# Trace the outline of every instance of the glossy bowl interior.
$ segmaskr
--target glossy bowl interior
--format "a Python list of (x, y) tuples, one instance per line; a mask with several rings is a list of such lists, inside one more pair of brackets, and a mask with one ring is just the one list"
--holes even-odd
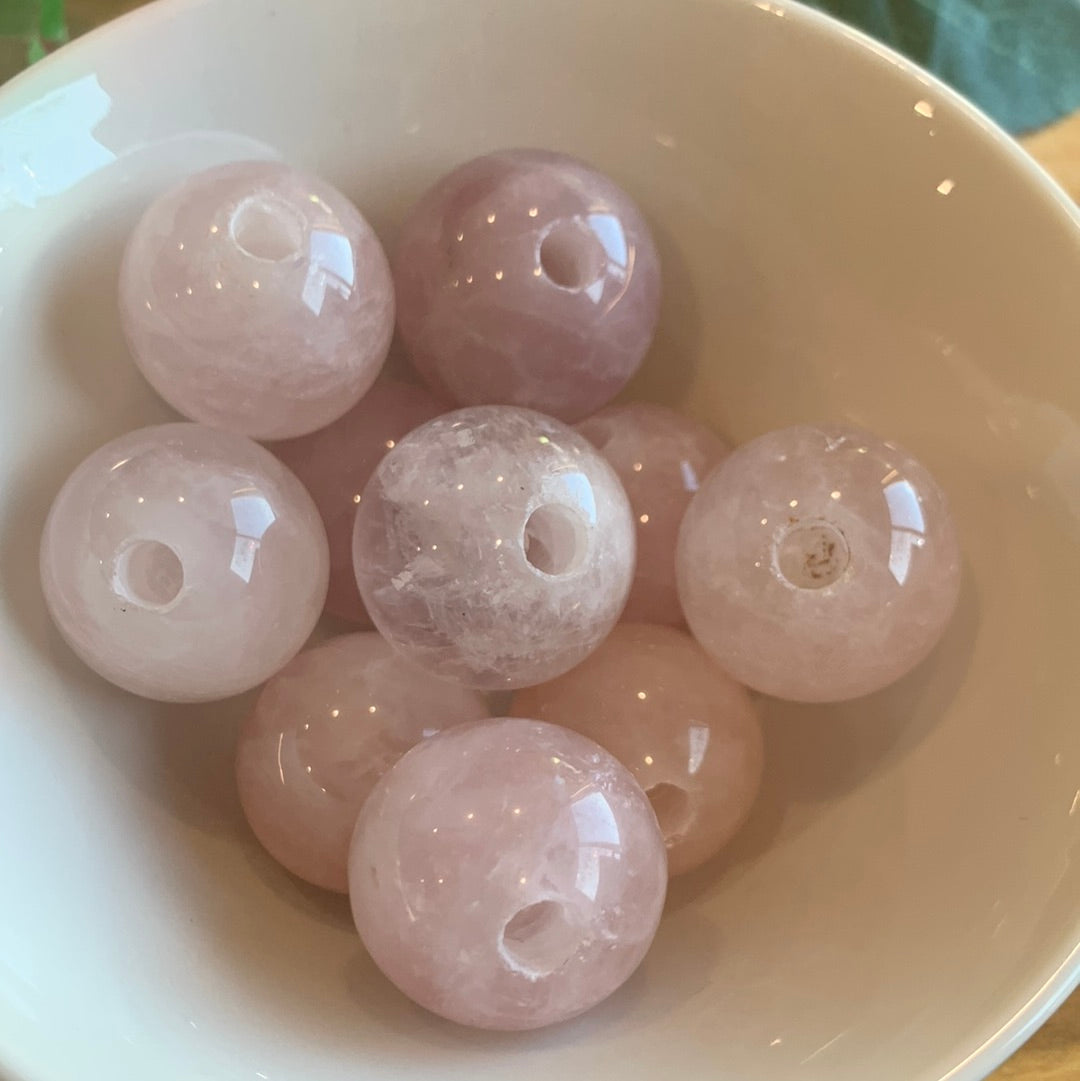
[[(166, 0), (93, 34), (0, 90), (0, 1075), (18, 1081), (346, 1081), (684, 1077), (770, 1081), (971, 1081), (984, 1076), (1065, 996), (1080, 974), (1080, 727), (1077, 723), (1080, 502), (1080, 220), (1064, 196), (1000, 132), (935, 82), (856, 34), (780, 0), (471, 0), (465, 5), (429, 0)], [(91, 449), (125, 430), (169, 417), (128, 361), (118, 327), (114, 285), (123, 238), (150, 196), (188, 171), (231, 158), (280, 155), (321, 173), (356, 199), (388, 243), (415, 196), (447, 166), (486, 149), (527, 143), (582, 154), (634, 192), (655, 228), (667, 277), (660, 336), (632, 394), (683, 405), (738, 441), (794, 420), (848, 419), (900, 440), (928, 464), (951, 493), (967, 558), (961, 609), (939, 650), (918, 671), (887, 692), (834, 708), (766, 703), (768, 781), (750, 826), (723, 860), (673, 885), (667, 917), (648, 961), (615, 998), (577, 1022), (529, 1036), (495, 1036), (458, 1029), (412, 1007), (377, 975), (352, 932), (346, 906), (295, 883), (264, 855), (243, 825), (231, 779), (231, 736), (248, 699), (192, 709), (143, 702), (106, 685), (78, 664), (49, 624), (37, 584), (36, 547), (49, 502), (68, 472)]]

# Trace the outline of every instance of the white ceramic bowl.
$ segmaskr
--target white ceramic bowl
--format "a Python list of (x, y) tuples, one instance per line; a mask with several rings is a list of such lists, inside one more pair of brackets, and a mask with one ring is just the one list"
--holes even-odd
[[(308, 0), (172, 0), (138, 12), (66, 49), (0, 91), (0, 1075), (15, 1081), (488, 1081), (578, 1078), (782, 1081), (964, 1081), (981, 1078), (1055, 1008), (1080, 974), (1080, 664), (1080, 571), (1080, 232), (1075, 209), (1003, 134), (940, 85), (870, 41), (782, 0)], [(322, 174), (355, 198), (389, 242), (406, 207), (441, 170), (477, 152), (510, 144), (546, 145), (584, 155), (635, 193), (655, 226), (667, 276), (661, 335), (634, 392), (685, 405), (738, 440), (798, 419), (849, 419), (903, 441), (935, 471), (953, 497), (968, 561), (963, 603), (948, 636), (929, 663), (889, 692), (836, 708), (766, 704), (768, 780), (752, 824), (723, 863), (675, 884), (663, 928), (645, 965), (615, 998), (575, 1023), (526, 1037), (463, 1031), (416, 1010), (374, 972), (351, 929), (346, 907), (302, 887), (270, 863), (244, 827), (231, 781), (230, 740), (243, 700), (207, 710), (151, 705), (107, 686), (75, 661), (50, 625), (37, 587), (36, 546), (48, 504), (68, 471), (92, 448), (123, 431), (168, 416), (126, 358), (115, 311), (115, 274), (125, 234), (150, 196), (188, 171), (233, 157), (279, 154)]]

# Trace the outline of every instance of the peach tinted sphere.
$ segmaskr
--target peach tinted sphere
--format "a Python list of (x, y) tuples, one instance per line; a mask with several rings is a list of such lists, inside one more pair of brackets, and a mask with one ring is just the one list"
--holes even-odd
[(414, 207), (404, 225), (393, 260), (400, 330), (415, 366), (434, 389), (460, 404), (504, 403), (525, 406), (571, 421), (589, 414), (614, 397), (639, 366), (651, 342), (658, 317), (660, 290), (659, 260), (647, 225), (632, 199), (603, 174), (566, 155), (537, 150), (509, 150), (474, 159), (443, 177)]
[(687, 633), (670, 627), (627, 623), (618, 625), (604, 643), (578, 667), (549, 683), (517, 692), (510, 712), (571, 728), (596, 741), (630, 769), (652, 803), (667, 847), (669, 874), (677, 875), (695, 868), (719, 851), (744, 823), (760, 787), (763, 764), (763, 741), (760, 725), (746, 691), (718, 668)]
[(68, 478), (51, 507), (41, 544), (41, 577), (46, 603), (55, 623), (75, 653), (101, 676), (134, 693), (165, 701), (192, 702), (222, 698), (249, 689), (269, 677), (295, 655), (313, 629), (325, 600), (328, 572), (327, 542), (318, 512), (303, 486), (273, 455), (245, 437), (189, 423), (175, 423), (141, 429), (118, 438), (90, 455)]
[(353, 556), (361, 596), (376, 627), (396, 646), (431, 672), (482, 688), (512, 688), (550, 679), (573, 666), (598, 645), (618, 619), (633, 576), (634, 534), (629, 504), (613, 470), (582, 436), (553, 418), (513, 407), (481, 406), (448, 413), (409, 433), (382, 461), (366, 487), (356, 516)]
[(928, 470), (903, 449), (857, 428), (834, 425), (794, 427), (772, 432), (736, 449), (709, 477), (691, 503), (680, 533), (677, 563), (680, 596), (690, 629), (710, 654), (736, 679), (764, 693), (800, 701), (846, 700), (878, 690), (904, 675), (928, 654), (942, 634), (957, 604), (962, 558), (945, 495)]
[(705, 426), (684, 415), (657, 404), (639, 402), (608, 407), (575, 426), (600, 451), (616, 471), (631, 503), (637, 534), (637, 560), (634, 580), (622, 619), (682, 626), (684, 619), (677, 592), (675, 572), (675, 551), (679, 527), (691, 498), (710, 469), (731, 449), (724, 441)]
[(570, 1018), (592, 1007), (617, 989), (641, 962), (657, 929), (665, 896), (667, 872), (664, 846), (650, 804), (629, 772), (592, 741), (565, 729), (529, 720), (505, 718), (450, 728), (412, 749), (377, 784), (358, 820), (349, 859), (350, 896), (356, 925), (373, 960), (397, 987), (421, 1006), (461, 1024), (492, 1029), (533, 1029)]
[(150, 205), (129, 239), (120, 274), (120, 310), (123, 329), (136, 362), (151, 385), (169, 404), (191, 419), (261, 439), (280, 439), (307, 433), (330, 423), (350, 408), (372, 384), (386, 357), (394, 325), (393, 291), (387, 259), (371, 227), (346, 197), (322, 181), (277, 162), (238, 162), (197, 173)]
[(273, 445), (272, 451), (296, 473), (314, 499), (326, 527), (330, 550), (330, 580), (326, 609), (334, 615), (364, 625), (371, 626), (358, 592), (352, 558), (353, 524), (363, 489), (380, 460), (410, 430), (446, 411), (448, 407), (423, 388), (392, 380), (377, 383), (353, 409), (323, 430)]
[(379, 778), (413, 745), (449, 725), (485, 718), (489, 713), (479, 693), (438, 680), (402, 659), (374, 632), (344, 635), (301, 653), (267, 683), (239, 734), (236, 769), (240, 798), (249, 823), (261, 843), (287, 870), (318, 886), (346, 893), (349, 842), (361, 807)]

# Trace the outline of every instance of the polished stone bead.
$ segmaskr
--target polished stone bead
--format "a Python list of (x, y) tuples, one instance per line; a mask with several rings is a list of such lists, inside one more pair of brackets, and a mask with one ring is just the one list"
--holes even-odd
[(631, 198), (610, 179), (574, 157), (542, 150), (508, 150), (473, 159), (444, 176), (413, 208), (403, 227), (393, 261), (400, 330), (415, 367), (437, 392), (462, 405), (495, 403), (525, 406), (571, 421), (584, 417), (609, 401), (637, 370), (652, 340), (659, 314), (660, 264), (647, 224)]
[(620, 623), (597, 650), (573, 670), (548, 683), (516, 692), (510, 713), (569, 727), (602, 745), (631, 771), (651, 800), (667, 845), (669, 873), (675, 876), (695, 868), (720, 851), (744, 823), (760, 787), (764, 754), (761, 728), (747, 692), (714, 664), (688, 633), (666, 626)]
[(371, 632), (342, 635), (301, 653), (266, 683), (238, 736), (236, 772), (241, 803), (253, 831), (270, 854), (295, 875), (321, 887), (346, 893), (348, 848), (358, 814), (376, 781), (412, 746), (446, 726), (487, 717), (486, 703), (480, 693), (432, 677), (398, 655), (379, 635)]
[(601, 641), (618, 619), (633, 577), (634, 529), (627, 497), (611, 467), (581, 435), (555, 419), (514, 407), (478, 406), (446, 414), (411, 432), (382, 460), (365, 489), (356, 515), (353, 554), (360, 594), (376, 627), (401, 651), (436, 674), (482, 688), (512, 688), (551, 679), (580, 661)]
[(129, 238), (120, 273), (120, 311), (123, 328), (136, 363), (155, 390), (178, 411), (193, 420), (265, 440), (297, 436), (329, 424), (353, 406), (374, 381), (387, 355), (394, 324), (393, 288), (387, 260), (375, 234), (356, 208), (340, 193), (322, 181), (277, 162), (237, 162), (198, 172), (151, 204)]
[(623, 621), (684, 625), (684, 619), (677, 592), (675, 569), (675, 552), (679, 528), (689, 502), (709, 471), (731, 450), (727, 443), (704, 425), (683, 414), (654, 403), (638, 402), (609, 406), (575, 426), (602, 453), (616, 471), (630, 499), (637, 535), (637, 561), (633, 585), (622, 617)]
[(617, 989), (641, 962), (657, 929), (665, 896), (667, 873), (664, 845), (650, 804), (630, 773), (595, 743), (570, 730), (529, 720), (499, 719), (456, 726), (420, 743), (383, 777), (363, 807), (353, 839), (349, 863), (350, 897), (356, 925), (373, 960), (401, 991), (429, 1010), (462, 1024), (493, 1029), (530, 1029), (561, 1021), (587, 1010)]
[(40, 568), (45, 601), (58, 628), (80, 658), (105, 678), (139, 695), (169, 701), (202, 701), (227, 697), (257, 685), (282, 667), (303, 645), (323, 609), (328, 577), (327, 540), (317, 509), (299, 481), (270, 452), (243, 436), (189, 423), (173, 423), (141, 429), (119, 437), (90, 455), (71, 474), (54, 501), (42, 536)]
[(679, 593), (689, 627), (705, 648), (735, 679), (760, 691), (783, 698), (813, 702), (850, 699), (880, 689), (907, 673), (933, 649), (955, 609), (960, 588), (961, 555), (946, 496), (928, 470), (903, 449), (855, 427), (803, 425), (771, 432), (737, 448), (709, 477), (692, 501), (681, 528), (677, 558)]

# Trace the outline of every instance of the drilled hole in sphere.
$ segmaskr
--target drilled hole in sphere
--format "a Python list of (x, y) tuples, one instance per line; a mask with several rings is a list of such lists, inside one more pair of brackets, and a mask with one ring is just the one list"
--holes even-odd
[(534, 977), (547, 975), (557, 970), (574, 957), (580, 946), (581, 936), (578, 930), (567, 917), (564, 906), (557, 901), (545, 900), (523, 907), (504, 926), (500, 942), (500, 951), (507, 964), (515, 970)]
[(778, 543), (776, 549), (776, 565), (779, 572), (792, 586), (801, 589), (819, 589), (831, 585), (842, 576), (850, 561), (850, 553), (845, 537), (839, 529), (827, 522), (817, 522), (797, 525), (787, 530)]
[(176, 553), (167, 545), (153, 540), (138, 540), (128, 545), (119, 555), (116, 562), (113, 585), (117, 593), (133, 604), (152, 610), (165, 608), (180, 594), (184, 579), (182, 563)]
[(685, 835), (691, 824), (693, 817), (693, 810), (689, 794), (682, 787), (662, 781), (646, 790), (646, 794), (651, 803), (665, 841), (669, 845)]
[(256, 195), (243, 200), (235, 209), (230, 220), (230, 234), (237, 247), (249, 257), (267, 262), (281, 262), (300, 254), (304, 239), (304, 223), (294, 209), (279, 199), (266, 195)]
[(541, 242), (539, 254), (540, 267), (549, 281), (562, 288), (574, 291), (583, 290), (598, 280), (603, 272), (606, 261), (606, 253), (596, 234), (584, 225), (573, 221), (555, 223)]
[(567, 574), (582, 564), (588, 548), (588, 538), (585, 524), (574, 509), (558, 504), (547, 504), (539, 507), (530, 515), (524, 527), (523, 544), (526, 560), (537, 570), (547, 575), (556, 576)]

